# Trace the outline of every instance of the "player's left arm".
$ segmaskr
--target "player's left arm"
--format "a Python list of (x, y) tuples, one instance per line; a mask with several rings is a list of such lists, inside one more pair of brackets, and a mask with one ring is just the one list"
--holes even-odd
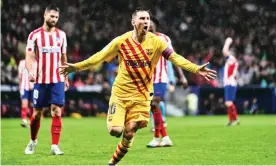
[[(61, 52), (62, 50), (61, 55), (62, 55), (61, 58), (61, 64), (64, 65), (67, 63), (67, 40), (66, 35), (64, 32), (63, 44), (62, 42)], [(65, 77), (65, 92), (69, 87), (69, 82), (67, 74)]]
[(169, 47), (168, 47), (166, 43), (159, 39), (158, 43), (159, 45), (158, 51), (160, 51), (162, 56), (168, 60), (170, 60), (173, 64), (182, 68), (190, 72), (201, 75), (207, 80), (210, 81), (210, 80), (215, 78), (216, 76), (216, 71), (210, 69), (206, 67), (209, 63), (199, 66), (191, 62), (175, 52), (174, 51), (174, 50)]

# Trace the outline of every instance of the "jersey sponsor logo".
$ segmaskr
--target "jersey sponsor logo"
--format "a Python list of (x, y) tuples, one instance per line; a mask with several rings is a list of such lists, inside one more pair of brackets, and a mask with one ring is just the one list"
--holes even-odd
[(42, 49), (42, 53), (59, 53), (60, 52), (60, 48), (58, 47), (43, 47)]
[(127, 60), (126, 63), (127, 65), (132, 67), (135, 68), (142, 68), (148, 66), (150, 67), (151, 65), (151, 61), (137, 60)]

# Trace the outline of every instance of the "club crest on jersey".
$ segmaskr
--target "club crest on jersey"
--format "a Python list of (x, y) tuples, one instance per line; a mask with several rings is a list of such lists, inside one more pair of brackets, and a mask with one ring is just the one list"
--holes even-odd
[(153, 49), (144, 49), (146, 50), (146, 54), (149, 56), (153, 54)]
[(56, 37), (56, 41), (59, 45), (61, 43), (61, 39), (58, 37)]

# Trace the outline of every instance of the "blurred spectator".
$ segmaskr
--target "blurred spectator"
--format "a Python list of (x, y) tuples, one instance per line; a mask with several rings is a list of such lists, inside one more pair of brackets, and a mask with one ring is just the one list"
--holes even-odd
[(244, 115), (245, 114), (250, 114), (250, 112), (249, 101), (247, 100), (246, 99), (243, 103), (243, 107), (242, 107)]
[(259, 112), (259, 110), (257, 102), (257, 98), (254, 98), (252, 102), (251, 109), (250, 110), (250, 114), (258, 114)]
[[(170, 37), (175, 50), (189, 60), (198, 64), (202, 64), (209, 61), (209, 67), (216, 70), (218, 74), (217, 80), (208, 83), (202, 77), (190, 73), (186, 73), (189, 85), (194, 85), (219, 87), (223, 85), (224, 59), (221, 53), (222, 46), (225, 38), (229, 36), (235, 39), (232, 47), (240, 64), (238, 74), (239, 74), (238, 81), (239, 86), (257, 85), (263, 87), (275, 87), (276, 83), (275, 57), (276, 55), (276, 0), (259, 1), (245, 0), (230, 0), (216, 1), (194, 0), (179, 1), (151, 0), (120, 0), (116, 1), (100, 0), (94, 0), (93, 2), (86, 0), (72, 0), (68, 1), (58, 0), (8, 0), (2, 1), (1, 26), (1, 84), (17, 84), (17, 65), (22, 56), (25, 54), (25, 47), (28, 35), (33, 29), (37, 28), (42, 24), (44, 8), (48, 3), (56, 3), (60, 8), (61, 12), (58, 26), (66, 32), (68, 43), (68, 62), (75, 62), (83, 60), (91, 56), (91, 54), (100, 50), (114, 38), (132, 29), (130, 22), (131, 14), (137, 6), (143, 6), (148, 7), (151, 11), (160, 21), (159, 30)], [(117, 74), (118, 64), (118, 59), (114, 59), (111, 63), (98, 66), (90, 70), (68, 75), (72, 87), (78, 87), (86, 85), (96, 85), (100, 84), (104, 87), (102, 93), (104, 96), (103, 101), (70, 101), (68, 106), (70, 110), (74, 111), (73, 107), (83, 110), (88, 115), (95, 115), (96, 110), (107, 111), (110, 88), (114, 81)], [(209, 99), (203, 101), (204, 106), (210, 115), (222, 109), (221, 98), (216, 99), (215, 94), (210, 94)], [(192, 106), (188, 106), (190, 111), (194, 111), (196, 105)], [(246, 109), (249, 109), (249, 103), (245, 104)], [(190, 101), (195, 101), (192, 96)], [(8, 108), (3, 107), (4, 110)]]
[(215, 107), (214, 110), (214, 114), (220, 114), (224, 112), (225, 112), (226, 108), (224, 103), (224, 99), (221, 97), (220, 97), (217, 102), (214, 106)]
[(73, 86), (76, 87), (85, 86), (84, 82), (82, 80), (81, 76), (82, 75), (76, 74), (74, 76)]
[(186, 103), (186, 111), (185, 109), (186, 114), (191, 115), (196, 115), (198, 110), (198, 96), (194, 93), (191, 92), (191, 90), (189, 90), (189, 94), (185, 97)]
[[(233, 47), (236, 51), (236, 55), (241, 64), (239, 72), (240, 76), (239, 85), (242, 86), (250, 84), (256, 84), (264, 87), (275, 86), (275, 77), (276, 33), (275, 13), (276, 4), (276, 0), (258, 1), (245, 0), (241, 1), (234, 0), (216, 1), (190, 0), (173, 2), (161, 0), (156, 1), (150, 0), (133, 1), (135, 0), (118, 1), (96, 0), (92, 2), (85, 0), (74, 0), (70, 1), (54, 0), (38, 0), (34, 1), (30, 0), (8, 1), (3, 1), (1, 22), (2, 36), (1, 54), (2, 52), (1, 68), (6, 72), (2, 72), (1, 83), (4, 84), (17, 83), (10, 77), (17, 66), (12, 64), (14, 61), (18, 64), (21, 54), (24, 54), (23, 47), (28, 35), (32, 29), (39, 27), (42, 23), (43, 9), (46, 4), (55, 3), (60, 6), (61, 10), (59, 23), (59, 27), (67, 32), (68, 42), (68, 58), (70, 62), (74, 62), (82, 60), (88, 57), (93, 53), (100, 50), (111, 40), (115, 37), (127, 31), (131, 30), (130, 18), (133, 11), (136, 7), (141, 5), (150, 8), (152, 14), (156, 16), (161, 22), (160, 31), (166, 34), (171, 38), (176, 51), (193, 62), (200, 64), (210, 60), (210, 67), (217, 70), (219, 73), (217, 82), (212, 82), (210, 86), (221, 86), (223, 63), (221, 52), (223, 41), (228, 35), (235, 39)], [(188, 77), (189, 85), (204, 85), (208, 83), (203, 79), (190, 73)], [(109, 81), (111, 86), (114, 79), (115, 67), (108, 67), (100, 72), (104, 77), (111, 76)], [(87, 71), (87, 78), (83, 78), (88, 85), (94, 84), (94, 79), (91, 73)], [(8, 65), (12, 66), (7, 69)]]

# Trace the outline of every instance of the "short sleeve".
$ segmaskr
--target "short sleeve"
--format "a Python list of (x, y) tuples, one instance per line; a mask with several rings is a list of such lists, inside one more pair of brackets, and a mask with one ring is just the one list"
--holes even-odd
[(62, 48), (61, 49), (63, 54), (66, 54), (67, 52), (67, 38), (65, 33), (63, 33), (63, 39)]
[(34, 52), (35, 48), (35, 46), (36, 34), (35, 36), (33, 32), (29, 34), (27, 42), (26, 51), (27, 52)]
[(167, 38), (168, 40), (167, 44), (168, 42), (168, 47), (172, 49), (173, 51), (173, 48), (171, 40), (168, 36)]

